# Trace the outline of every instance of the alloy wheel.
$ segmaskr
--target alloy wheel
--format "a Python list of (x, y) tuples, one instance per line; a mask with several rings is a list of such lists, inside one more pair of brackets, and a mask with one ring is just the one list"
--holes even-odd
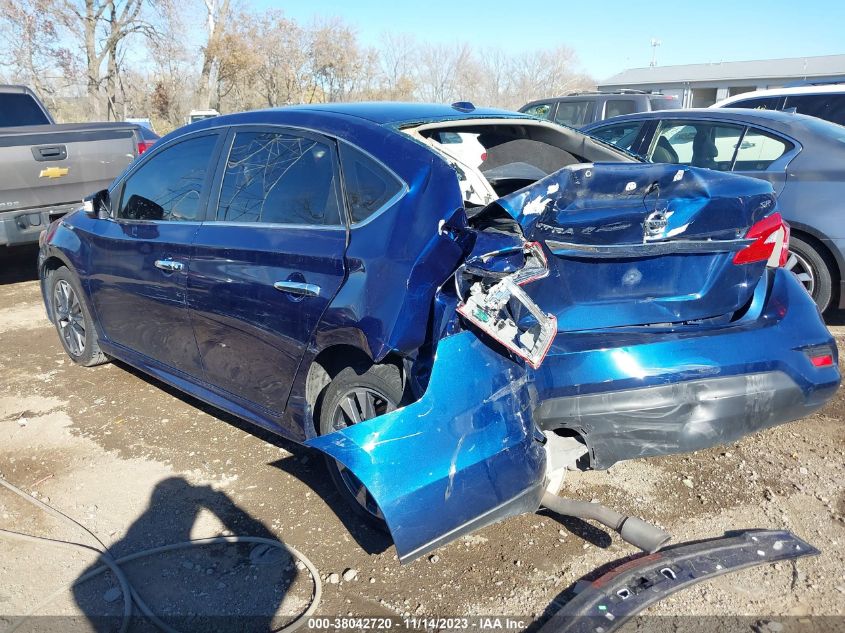
[[(398, 405), (383, 394), (369, 387), (357, 387), (350, 390), (342, 396), (332, 418), (332, 426), (334, 430), (340, 430), (397, 409)], [(371, 515), (383, 521), (384, 517), (373, 497), (359, 479), (341, 463), (336, 461), (337, 466), (342, 482), (363, 509)]]
[(86, 324), (80, 301), (71, 285), (65, 279), (60, 279), (55, 286), (53, 296), (53, 310), (60, 334), (69, 353), (76, 358), (80, 356), (85, 352)]
[(790, 249), (788, 258), (784, 268), (793, 272), (809, 294), (813, 296), (816, 284), (815, 274), (811, 264), (803, 255), (796, 251)]

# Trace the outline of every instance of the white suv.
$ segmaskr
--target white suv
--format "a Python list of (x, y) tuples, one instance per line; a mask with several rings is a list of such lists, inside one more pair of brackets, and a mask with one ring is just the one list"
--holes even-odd
[(760, 90), (736, 95), (713, 104), (712, 108), (725, 107), (792, 111), (830, 121), (845, 126), (845, 85), (841, 84), (834, 85), (812, 86)]

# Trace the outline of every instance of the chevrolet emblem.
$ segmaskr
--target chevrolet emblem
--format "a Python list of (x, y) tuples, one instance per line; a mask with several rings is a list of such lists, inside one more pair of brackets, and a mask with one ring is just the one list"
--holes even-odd
[(69, 168), (63, 167), (51, 167), (40, 170), (39, 178), (44, 178), (44, 177), (52, 179), (56, 178), (60, 178), (67, 175), (69, 172)]

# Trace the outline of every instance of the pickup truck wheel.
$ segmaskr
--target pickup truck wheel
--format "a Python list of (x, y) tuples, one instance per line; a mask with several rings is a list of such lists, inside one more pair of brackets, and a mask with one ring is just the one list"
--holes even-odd
[(790, 238), (788, 259), (784, 267), (793, 272), (816, 303), (820, 312), (824, 312), (830, 305), (833, 291), (832, 276), (828, 264), (819, 252), (810, 244), (794, 236)]
[(83, 366), (90, 367), (107, 362), (108, 358), (99, 348), (97, 334), (89, 311), (84, 301), (82, 293), (74, 276), (67, 268), (61, 267), (49, 274), (48, 284), (52, 318), (65, 351), (74, 362)]
[[(373, 365), (367, 369), (349, 367), (340, 371), (326, 388), (320, 410), (319, 431), (322, 436), (394, 410), (401, 406), (404, 388), (398, 367), (387, 365)], [(341, 496), (357, 515), (370, 525), (387, 532), (385, 520), (374, 498), (356, 476), (340, 462), (327, 456), (326, 461), (329, 473)]]

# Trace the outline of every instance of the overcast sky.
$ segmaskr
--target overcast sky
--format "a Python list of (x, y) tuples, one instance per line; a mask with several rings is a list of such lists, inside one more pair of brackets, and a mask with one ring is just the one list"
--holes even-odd
[(681, 0), (551, 0), (528, 2), (521, 0), (415, 0), (411, 2), (375, 0), (241, 0), (247, 6), (262, 9), (272, 6), (305, 24), (318, 15), (343, 17), (357, 28), (362, 44), (377, 46), (384, 31), (413, 34), (418, 40), (448, 43), (463, 40), (478, 48), (491, 45), (515, 52), (566, 44), (577, 52), (583, 70), (600, 80), (629, 67), (647, 66), (651, 58), (650, 40), (655, 37), (663, 42), (656, 52), (659, 65), (821, 55), (845, 53), (845, 0), (734, 0), (699, 0), (692, 2)]

